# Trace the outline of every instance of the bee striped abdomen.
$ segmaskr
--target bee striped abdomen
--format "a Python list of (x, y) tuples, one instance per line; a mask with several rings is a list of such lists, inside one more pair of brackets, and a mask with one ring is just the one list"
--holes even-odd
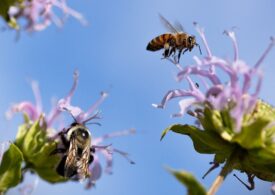
[(172, 34), (165, 33), (167, 34), (163, 34), (156, 37), (149, 42), (146, 49), (150, 51), (156, 51), (161, 49), (164, 48), (165, 43), (172, 38)]

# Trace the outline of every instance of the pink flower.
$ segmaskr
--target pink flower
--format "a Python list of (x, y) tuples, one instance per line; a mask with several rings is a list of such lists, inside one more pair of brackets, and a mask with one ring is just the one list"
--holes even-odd
[[(174, 98), (182, 98), (179, 102), (180, 112), (172, 116), (181, 116), (192, 107), (200, 107), (207, 103), (217, 110), (229, 109), (231, 116), (235, 121), (236, 126), (235, 130), (239, 132), (242, 122), (243, 116), (251, 112), (254, 108), (257, 102), (262, 80), (262, 73), (259, 68), (260, 65), (275, 43), (274, 37), (262, 56), (254, 66), (250, 66), (239, 58), (238, 49), (235, 33), (231, 31), (226, 31), (225, 33), (232, 40), (234, 51), (234, 56), (233, 60), (224, 59), (213, 55), (208, 45), (203, 29), (196, 25), (196, 28), (205, 46), (207, 54), (205, 57), (201, 58), (194, 56), (195, 63), (193, 64), (182, 67), (175, 59), (168, 59), (173, 63), (174, 63), (179, 70), (177, 77), (178, 81), (186, 80), (189, 84), (189, 89), (177, 89), (168, 91), (162, 100), (160, 104), (153, 104), (154, 107), (160, 108), (164, 108), (168, 101)], [(192, 80), (194, 77), (201, 85), (200, 86)], [(251, 83), (256, 82), (255, 88)]]
[[(77, 86), (79, 74), (76, 70), (74, 73), (74, 81), (72, 86), (67, 96), (59, 100), (58, 103), (53, 106), (51, 112), (48, 114), (44, 114), (42, 106), (40, 93), (37, 82), (31, 82), (35, 98), (35, 103), (27, 101), (23, 101), (19, 103), (12, 105), (10, 109), (6, 113), (7, 118), (11, 118), (14, 114), (18, 112), (22, 112), (28, 116), (32, 122), (38, 120), (42, 114), (45, 119), (49, 133), (50, 140), (61, 140), (60, 133), (56, 133), (52, 137), (53, 126), (53, 122), (54, 124), (64, 111), (70, 113), (76, 122), (84, 125), (88, 122), (98, 124), (97, 122), (89, 122), (96, 119), (100, 119), (99, 114), (98, 108), (100, 104), (104, 101), (108, 94), (102, 91), (100, 98), (93, 104), (90, 107), (87, 111), (83, 111), (80, 107), (71, 105), (71, 101)], [(89, 169), (91, 173), (91, 177), (87, 179), (86, 188), (94, 186), (96, 181), (101, 177), (102, 173), (102, 166), (98, 156), (104, 156), (106, 163), (105, 172), (111, 175), (113, 164), (113, 154), (116, 153), (127, 159), (131, 164), (135, 163), (131, 160), (130, 160), (127, 153), (117, 149), (112, 146), (111, 144), (107, 145), (101, 145), (105, 140), (111, 138), (115, 137), (124, 136), (135, 133), (135, 129), (128, 129), (130, 130), (121, 131), (108, 134), (101, 136), (103, 137), (93, 138), (92, 141), (91, 147), (95, 148), (94, 160), (90, 166)], [(0, 158), (2, 153), (1, 152), (1, 147), (0, 150)], [(75, 179), (79, 179), (76, 175)], [(65, 129), (63, 125), (62, 129), (67, 130)], [(62, 142), (60, 141), (60, 145)]]
[(107, 139), (115, 137), (126, 136), (136, 133), (134, 129), (130, 129), (128, 130), (116, 132), (109, 134), (103, 135), (102, 137), (94, 138), (92, 141), (92, 146), (95, 147), (96, 151), (94, 155), (94, 160), (90, 167), (91, 176), (88, 180), (86, 184), (86, 189), (93, 187), (98, 179), (101, 177), (102, 173), (102, 165), (100, 164), (99, 157), (101, 155), (104, 157), (106, 162), (105, 173), (110, 174), (112, 174), (113, 162), (113, 154), (116, 153), (120, 154), (123, 157), (132, 164), (136, 164), (129, 157), (128, 158), (129, 154), (112, 147), (111, 145), (103, 146), (99, 146), (99, 143), (100, 144)]
[[(115, 148), (111, 145), (99, 145), (107, 139), (115, 137), (124, 136), (135, 133), (134, 129), (127, 130), (104, 135), (102, 137), (94, 138), (92, 140), (92, 145), (95, 149), (94, 160), (89, 168), (91, 173), (91, 177), (87, 179), (86, 188), (90, 188), (94, 186), (96, 181), (101, 177), (102, 173), (102, 165), (100, 164), (99, 157), (101, 154), (105, 159), (106, 163), (105, 172), (109, 174), (113, 173), (112, 172), (113, 160), (113, 154), (118, 153), (126, 159), (132, 164), (134, 164), (134, 162), (128, 158), (128, 153), (119, 150)], [(58, 108), (62, 111), (66, 111), (70, 113), (76, 122), (84, 125), (88, 122), (95, 119), (100, 119), (99, 112), (97, 109), (102, 102), (104, 101), (108, 94), (104, 92), (101, 93), (101, 97), (93, 104), (91, 105), (89, 109), (85, 112), (79, 107), (71, 105), (71, 100), (77, 86), (78, 82), (78, 76), (79, 76), (78, 72), (75, 72), (74, 77), (74, 83), (69, 93), (66, 97), (59, 100), (58, 103)]]
[(57, 105), (59, 110), (61, 111), (65, 111), (69, 112), (78, 123), (84, 124), (89, 121), (93, 119), (99, 119), (99, 112), (96, 110), (98, 107), (105, 99), (108, 95), (106, 92), (101, 92), (101, 97), (85, 112), (80, 108), (76, 106), (72, 106), (71, 104), (71, 100), (77, 86), (78, 82), (78, 76), (79, 76), (78, 72), (75, 72), (74, 75), (74, 83), (69, 93), (66, 97), (59, 100)]
[(56, 122), (59, 117), (61, 113), (61, 112), (56, 105), (53, 105), (51, 111), (47, 114), (43, 113), (42, 101), (40, 92), (38, 84), (36, 81), (32, 81), (31, 84), (35, 99), (35, 102), (33, 103), (29, 101), (24, 101), (17, 103), (13, 104), (8, 110), (6, 114), (7, 119), (11, 119), (14, 115), (16, 113), (23, 113), (27, 115), (31, 121), (35, 121), (38, 120), (41, 115), (44, 116), (47, 126), (47, 127), (51, 127), (52, 126), (54, 122)]
[[(27, 0), (23, 0), (23, 2), (18, 5), (10, 7), (9, 12), (9, 14), (10, 18), (21, 19), (19, 18), (24, 18), (27, 22), (25, 29), (28, 31), (39, 31), (43, 30), (53, 23), (54, 23), (58, 26), (62, 26), (65, 20), (68, 16), (72, 16), (74, 17), (84, 24), (88, 23), (87, 22), (81, 14), (67, 6), (67, 0), (33, 0), (31, 1)], [(63, 16), (58, 16), (54, 11), (56, 8), (61, 10), (63, 14)]]

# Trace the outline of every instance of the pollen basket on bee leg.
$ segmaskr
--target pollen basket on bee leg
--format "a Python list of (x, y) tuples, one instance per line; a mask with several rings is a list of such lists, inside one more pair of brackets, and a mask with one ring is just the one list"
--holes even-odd
[(164, 45), (164, 49), (169, 49), (170, 46), (169, 43), (165, 43)]

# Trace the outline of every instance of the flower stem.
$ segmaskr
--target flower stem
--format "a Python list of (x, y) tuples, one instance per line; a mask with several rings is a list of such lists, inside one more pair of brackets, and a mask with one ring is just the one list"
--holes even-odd
[(220, 173), (215, 180), (211, 186), (207, 193), (207, 195), (214, 195), (217, 191), (225, 179), (228, 174), (232, 171), (235, 164), (237, 162), (238, 152), (237, 150), (234, 150), (229, 158), (226, 162)]
[(221, 185), (225, 179), (225, 176), (224, 176), (220, 174), (215, 180), (212, 185), (207, 194), (208, 195), (214, 195)]

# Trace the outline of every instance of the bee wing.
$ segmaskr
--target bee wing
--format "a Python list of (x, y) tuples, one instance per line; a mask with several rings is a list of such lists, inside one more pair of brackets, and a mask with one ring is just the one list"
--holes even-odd
[(89, 168), (90, 152), (90, 144), (89, 144), (83, 149), (82, 154), (80, 158), (77, 162), (77, 170), (78, 174), (80, 177), (80, 179), (82, 179), (86, 178), (90, 176)]
[(185, 32), (185, 30), (181, 23), (177, 21), (176, 21), (174, 25), (175, 29), (177, 29), (177, 31), (181, 32)]
[(167, 27), (167, 30), (171, 31), (169, 32), (178, 33), (179, 32), (169, 21), (160, 14), (159, 13), (160, 20), (165, 27), (166, 29)]
[(76, 171), (77, 153), (77, 145), (75, 139), (76, 138), (71, 138), (70, 142), (70, 146), (68, 152), (68, 153), (65, 164), (64, 169), (64, 176), (66, 177), (70, 177), (74, 175)]

